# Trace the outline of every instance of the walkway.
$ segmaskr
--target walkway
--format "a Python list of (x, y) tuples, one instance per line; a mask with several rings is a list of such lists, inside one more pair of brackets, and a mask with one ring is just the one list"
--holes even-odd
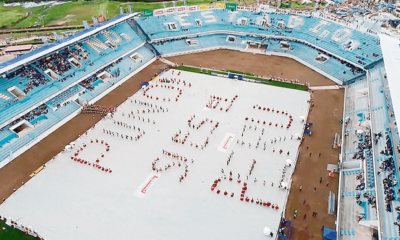
[(177, 64), (170, 61), (164, 58), (160, 58), (159, 60), (164, 63), (172, 66), (177, 66)]
[(328, 90), (339, 89), (339, 86), (335, 85), (331, 86), (318, 86), (308, 88), (311, 90)]

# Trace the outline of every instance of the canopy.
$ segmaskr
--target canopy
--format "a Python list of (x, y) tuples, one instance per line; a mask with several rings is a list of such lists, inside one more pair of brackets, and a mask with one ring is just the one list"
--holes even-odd
[(270, 236), (270, 235), (272, 232), (270, 228), (269, 227), (265, 227), (263, 230), (264, 235), (269, 236)]
[(149, 84), (149, 83), (144, 81), (142, 82), (141, 83), (141, 87), (146, 86), (146, 88)]
[(330, 240), (336, 240), (337, 238), (337, 232), (335, 230), (325, 227), (323, 227), (323, 239)]
[(287, 159), (286, 162), (288, 164), (292, 164), (294, 162), (290, 159)]
[[(387, 78), (393, 109), (395, 117), (398, 118), (400, 115), (400, 94), (398, 94), (400, 87), (400, 81), (398, 81), (398, 77), (400, 74), (400, 70), (399, 66), (400, 62), (399, 54), (400, 48), (398, 39), (384, 34), (379, 34), (381, 44), (380, 44), (382, 51)], [(375, 75), (382, 78), (383, 73), (382, 71), (378, 71)]]
[(66, 151), (71, 151), (72, 150), (72, 146), (70, 145), (66, 145), (64, 149)]

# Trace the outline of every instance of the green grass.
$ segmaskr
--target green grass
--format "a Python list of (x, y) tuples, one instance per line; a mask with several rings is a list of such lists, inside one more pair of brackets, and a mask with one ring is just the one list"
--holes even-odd
[(285, 82), (275, 81), (265, 79), (254, 77), (247, 77), (247, 78), (255, 80), (257, 80), (261, 81), (262, 84), (274, 86), (286, 88), (299, 90), (304, 91), (308, 91), (308, 89), (306, 86), (302, 85), (289, 83)]
[(283, 3), (282, 1), (281, 6), (281, 8), (287, 9), (289, 8), (293, 8), (300, 9), (308, 7), (314, 7), (315, 5), (315, 3), (311, 3), (303, 4), (296, 2), (289, 2)]
[(144, 10), (152, 10), (156, 9), (163, 8), (163, 4), (161, 3), (151, 3), (137, 2), (132, 4), (133, 10), (136, 12), (140, 12)]
[(175, 68), (183, 71), (193, 72), (196, 73), (200, 73), (210, 75), (212, 75), (212, 73), (227, 75), (229, 74), (227, 72), (211, 70), (206, 71), (205, 69), (201, 70), (200, 68), (197, 68), (185, 66), (179, 66)]
[[(9, 37), (18, 38), (23, 37), (38, 36), (42, 36), (53, 35), (53, 32), (57, 32), (60, 36), (61, 35), (65, 32), (71, 31), (71, 30), (53, 30), (49, 31), (44, 31), (26, 32), (22, 32), (12, 33), (2, 34), (0, 35), (0, 39), (4, 39)], [(77, 31), (81, 31), (81, 29), (72, 29), (73, 32), (75, 30)]]
[[(280, 87), (304, 91), (308, 91), (307, 87), (303, 85), (289, 83), (285, 82), (275, 81), (265, 79), (252, 76), (246, 76), (246, 78), (261, 81), (262, 84)], [(200, 73), (210, 75), (213, 73), (219, 74), (228, 75), (228, 73), (223, 71), (208, 70), (207, 73), (205, 69), (202, 70), (199, 68), (184, 66), (177, 66), (176, 69), (189, 72)], [(240, 73), (242, 73), (238, 71), (234, 72)], [(230, 70), (228, 71), (232, 72), (234, 71)]]
[(3, 4), (0, 4), (0, 28), (11, 26), (22, 20), (25, 16), (26, 12), (26, 10), (20, 6), (14, 7), (4, 7)]
[[(17, 7), (5, 7), (0, 3), (0, 27), (21, 28), (45, 25), (43, 26), (48, 26), (60, 24), (69, 26), (74, 25), (81, 25), (83, 20), (92, 21), (92, 16), (98, 16), (105, 12), (107, 18), (109, 19), (119, 15), (119, 8), (123, 7), (127, 13), (129, 6), (121, 2), (105, 1), (88, 2), (84, 1), (80, 1), (78, 2), (72, 2), (52, 7), (48, 6), (37, 7), (25, 9), (19, 6)], [(158, 3), (156, 8), (163, 8), (162, 4)], [(40, 21), (40, 16), (43, 16), (43, 21)], [(146, 9), (143, 3), (141, 8)], [(25, 18), (26, 14), (29, 15)]]
[[(46, 6), (30, 8), (26, 9), (20, 6), (14, 7), (5, 7), (0, 2), (0, 28), (8, 27), (11, 28), (23, 28), (35, 26), (50, 26), (60, 24), (68, 26), (75, 25), (81, 25), (83, 20), (92, 21), (92, 16), (98, 16), (103, 13), (105, 13), (108, 20), (120, 14), (119, 13), (119, 8), (124, 7), (125, 11), (128, 12), (128, 6), (132, 5), (134, 11), (139, 12), (143, 10), (151, 10), (163, 8), (165, 6), (160, 2), (153, 3), (149, 2), (135, 2), (129, 3), (114, 1), (102, 1), (75, 1), (52, 7)], [(188, 5), (199, 5), (206, 4), (225, 3), (222, 1), (198, 0), (188, 0)], [(304, 4), (300, 4), (296, 2), (290, 2), (292, 8), (301, 8), (314, 6), (314, 3)], [(244, 3), (253, 3), (257, 0), (228, 0), (226, 2), (243, 4)], [(289, 8), (289, 3), (282, 3), (282, 8)], [(183, 5), (183, 1), (178, 1), (177, 3), (178, 7)], [(172, 2), (168, 2), (166, 7), (171, 7), (173, 6)], [(43, 16), (43, 20), (40, 20), (40, 16)]]
[[(28, 235), (17, 229), (15, 229), (7, 225), (2, 221), (0, 221), (0, 239), (3, 240), (37, 240), (37, 238), (32, 237)], [(2, 230), (3, 228), (3, 227), (7, 230)]]
[(254, 76), (254, 74), (252, 73), (246, 73), (234, 70), (225, 70), (225, 72), (229, 72), (237, 74), (241, 74), (250, 76)]

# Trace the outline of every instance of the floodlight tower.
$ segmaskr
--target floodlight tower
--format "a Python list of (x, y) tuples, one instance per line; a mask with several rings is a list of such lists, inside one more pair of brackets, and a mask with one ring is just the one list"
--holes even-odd
[(317, 0), (316, 4), (315, 2), (314, 11), (317, 11), (319, 6), (319, 2)]
[(98, 25), (98, 21), (96, 17), (93, 16), (92, 18), (93, 22), (93, 25), (96, 26)]

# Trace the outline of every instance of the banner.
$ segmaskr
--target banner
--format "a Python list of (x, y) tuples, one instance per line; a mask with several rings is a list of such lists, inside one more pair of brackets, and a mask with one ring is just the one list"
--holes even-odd
[(142, 17), (149, 17), (153, 16), (153, 10), (143, 10), (142, 13)]
[(209, 6), (207, 5), (200, 5), (199, 8), (199, 10), (208, 10), (209, 8)]
[(152, 172), (146, 179), (139, 187), (134, 193), (133, 195), (139, 198), (143, 198), (149, 190), (159, 178), (161, 175), (161, 173)]
[(199, 6), (195, 5), (197, 6), (189, 6), (188, 9), (190, 11), (197, 11)]
[(217, 3), (216, 5), (216, 9), (224, 9), (225, 7), (226, 6), (222, 3)]
[(164, 15), (165, 11), (165, 9), (158, 9), (153, 11), (155, 12), (153, 13), (155, 17), (156, 16)]
[(234, 12), (237, 8), (238, 4), (234, 3), (226, 3), (226, 9), (229, 10), (234, 10)]
[(176, 11), (181, 12), (187, 11), (187, 7), (185, 6), (179, 6), (181, 7), (177, 7), (176, 10)]
[(217, 150), (222, 152), (226, 152), (229, 147), (235, 136), (235, 134), (229, 133), (227, 133), (217, 149)]
[(171, 8), (166, 8), (165, 10), (165, 14), (171, 14), (175, 12), (176, 10), (176, 8), (174, 7), (169, 7)]

